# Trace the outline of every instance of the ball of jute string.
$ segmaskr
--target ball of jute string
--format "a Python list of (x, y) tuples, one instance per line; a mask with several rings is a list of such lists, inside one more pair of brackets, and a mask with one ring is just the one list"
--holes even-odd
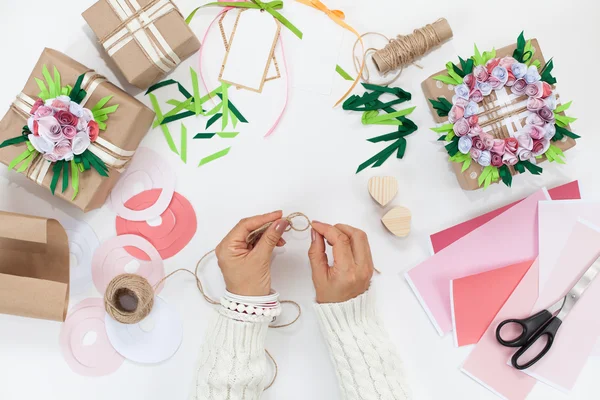
[(145, 277), (134, 274), (121, 274), (112, 279), (108, 285), (104, 297), (104, 301), (106, 312), (115, 320), (124, 324), (135, 324), (141, 321), (150, 314), (154, 303), (155, 290)]
[[(433, 23), (420, 28), (415, 29), (412, 34), (406, 35), (399, 35), (395, 38), (389, 39), (389, 43), (382, 49), (369, 48), (363, 53), (363, 58), (373, 51), (372, 59), (375, 66), (380, 73), (384, 75), (393, 70), (400, 69), (400, 72), (388, 84), (394, 82), (399, 76), (405, 65), (414, 64), (416, 59), (424, 55), (437, 46), (448, 40), (453, 36), (452, 29), (445, 18), (441, 18)], [(368, 81), (369, 71), (365, 71), (367, 78), (363, 75), (361, 78)], [(371, 34), (385, 36), (376, 32), (370, 32), (364, 35)], [(356, 67), (356, 57), (355, 59), (355, 69)]]

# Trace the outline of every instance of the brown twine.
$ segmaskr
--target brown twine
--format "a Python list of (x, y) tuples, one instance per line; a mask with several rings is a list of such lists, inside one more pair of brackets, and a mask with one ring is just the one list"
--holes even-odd
[(117, 321), (124, 324), (134, 324), (139, 322), (148, 316), (151, 311), (154, 304), (154, 289), (150, 284), (147, 279), (139, 275), (131, 274), (122, 274), (113, 278), (107, 287), (104, 298), (105, 309), (110, 316)]
[[(360, 77), (363, 81), (367, 83), (371, 83), (370, 78), (370, 71), (367, 63), (366, 62), (367, 56), (372, 52), (377, 52), (378, 49), (371, 47), (367, 48), (362, 55), (362, 57), (360, 58), (356, 56), (356, 48), (361, 39), (369, 35), (379, 36), (383, 38), (388, 42), (390, 42), (389, 38), (383, 34), (378, 32), (366, 32), (356, 39), (353, 48), (353, 61), (355, 70), (357, 74), (360, 73), (361, 64), (363, 66), (363, 70)], [(387, 81), (379, 83), (377, 84), (384, 86), (390, 85), (396, 81), (399, 78), (403, 71), (402, 67), (399, 72), (391, 79)], [(419, 64), (414, 64), (420, 68), (422, 68)]]
[[(397, 35), (397, 37), (389, 40), (389, 42), (384, 48), (379, 50), (373, 49), (368, 49), (362, 57), (366, 57), (369, 52), (374, 50), (373, 59), (378, 70), (383, 73), (400, 68), (399, 74), (390, 83), (395, 81), (399, 76), (406, 65), (412, 64), (416, 65), (415, 60), (424, 55), (452, 36), (452, 32), (450, 27), (443, 17), (432, 23), (420, 28), (415, 29), (412, 34), (406, 35)], [(373, 33), (381, 36), (386, 37), (378, 33)]]

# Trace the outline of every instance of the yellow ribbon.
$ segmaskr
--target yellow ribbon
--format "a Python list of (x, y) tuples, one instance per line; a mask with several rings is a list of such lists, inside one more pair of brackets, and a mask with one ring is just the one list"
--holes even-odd
[[(355, 34), (360, 42), (364, 53), (364, 43), (360, 34), (352, 27), (345, 22), (345, 14), (340, 10), (332, 10), (319, 0), (295, 0), (298, 2), (318, 10), (324, 13), (337, 24)], [(354, 89), (358, 83), (362, 75), (365, 63), (365, 60), (363, 56), (359, 73), (349, 90), (344, 94), (342, 98), (338, 100), (334, 107), (338, 106)]]

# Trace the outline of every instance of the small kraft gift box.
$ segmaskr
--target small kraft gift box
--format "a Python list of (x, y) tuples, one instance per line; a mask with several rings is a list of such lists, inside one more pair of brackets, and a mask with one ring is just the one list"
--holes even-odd
[(0, 313), (57, 321), (65, 321), (69, 299), (70, 257), (67, 234), (62, 226), (55, 220), (4, 212), (0, 212)]
[(128, 82), (141, 89), (145, 89), (162, 78), (184, 60), (199, 50), (200, 42), (189, 27), (176, 5), (170, 0), (100, 0), (82, 14), (105, 50), (114, 61)]
[(421, 84), (437, 126), (431, 129), (440, 136), (438, 140), (444, 144), (455, 175), (461, 187), (466, 190), (486, 189), (490, 184), (501, 182), (510, 187), (515, 175), (527, 172), (536, 175), (541, 174), (543, 170), (540, 164), (546, 160), (560, 164), (565, 164), (565, 151), (574, 147), (579, 136), (572, 132), (569, 124), (577, 119), (564, 114), (571, 104), (559, 96), (556, 90), (556, 79), (552, 74), (555, 61), (545, 59), (537, 39), (525, 40), (522, 32), (515, 44), (496, 50), (480, 52), (475, 45), (475, 56), (446, 63), (446, 69), (431, 76)]
[(0, 122), (0, 162), (25, 175), (34, 182), (49, 189), (53, 194), (69, 202), (85, 212), (101, 207), (105, 202), (121, 173), (127, 166), (139, 144), (150, 128), (155, 115), (153, 111), (97, 73), (58, 51), (46, 48), (43, 52), (23, 89)]

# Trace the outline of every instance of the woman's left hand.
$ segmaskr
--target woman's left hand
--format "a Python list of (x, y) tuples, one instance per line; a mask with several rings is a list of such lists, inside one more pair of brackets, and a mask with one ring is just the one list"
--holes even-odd
[[(281, 247), (285, 245), (282, 235), (289, 225), (288, 221), (282, 218), (282, 211), (277, 211), (271, 213), (252, 217), (241, 220), (222, 241), (217, 247), (215, 253), (226, 283), (227, 290), (231, 293), (243, 296), (262, 296), (269, 295), (271, 290), (271, 278), (270, 269), (272, 254), (275, 247)], [(274, 222), (262, 236), (254, 248), (246, 244), (246, 239), (249, 234), (269, 222)]]

